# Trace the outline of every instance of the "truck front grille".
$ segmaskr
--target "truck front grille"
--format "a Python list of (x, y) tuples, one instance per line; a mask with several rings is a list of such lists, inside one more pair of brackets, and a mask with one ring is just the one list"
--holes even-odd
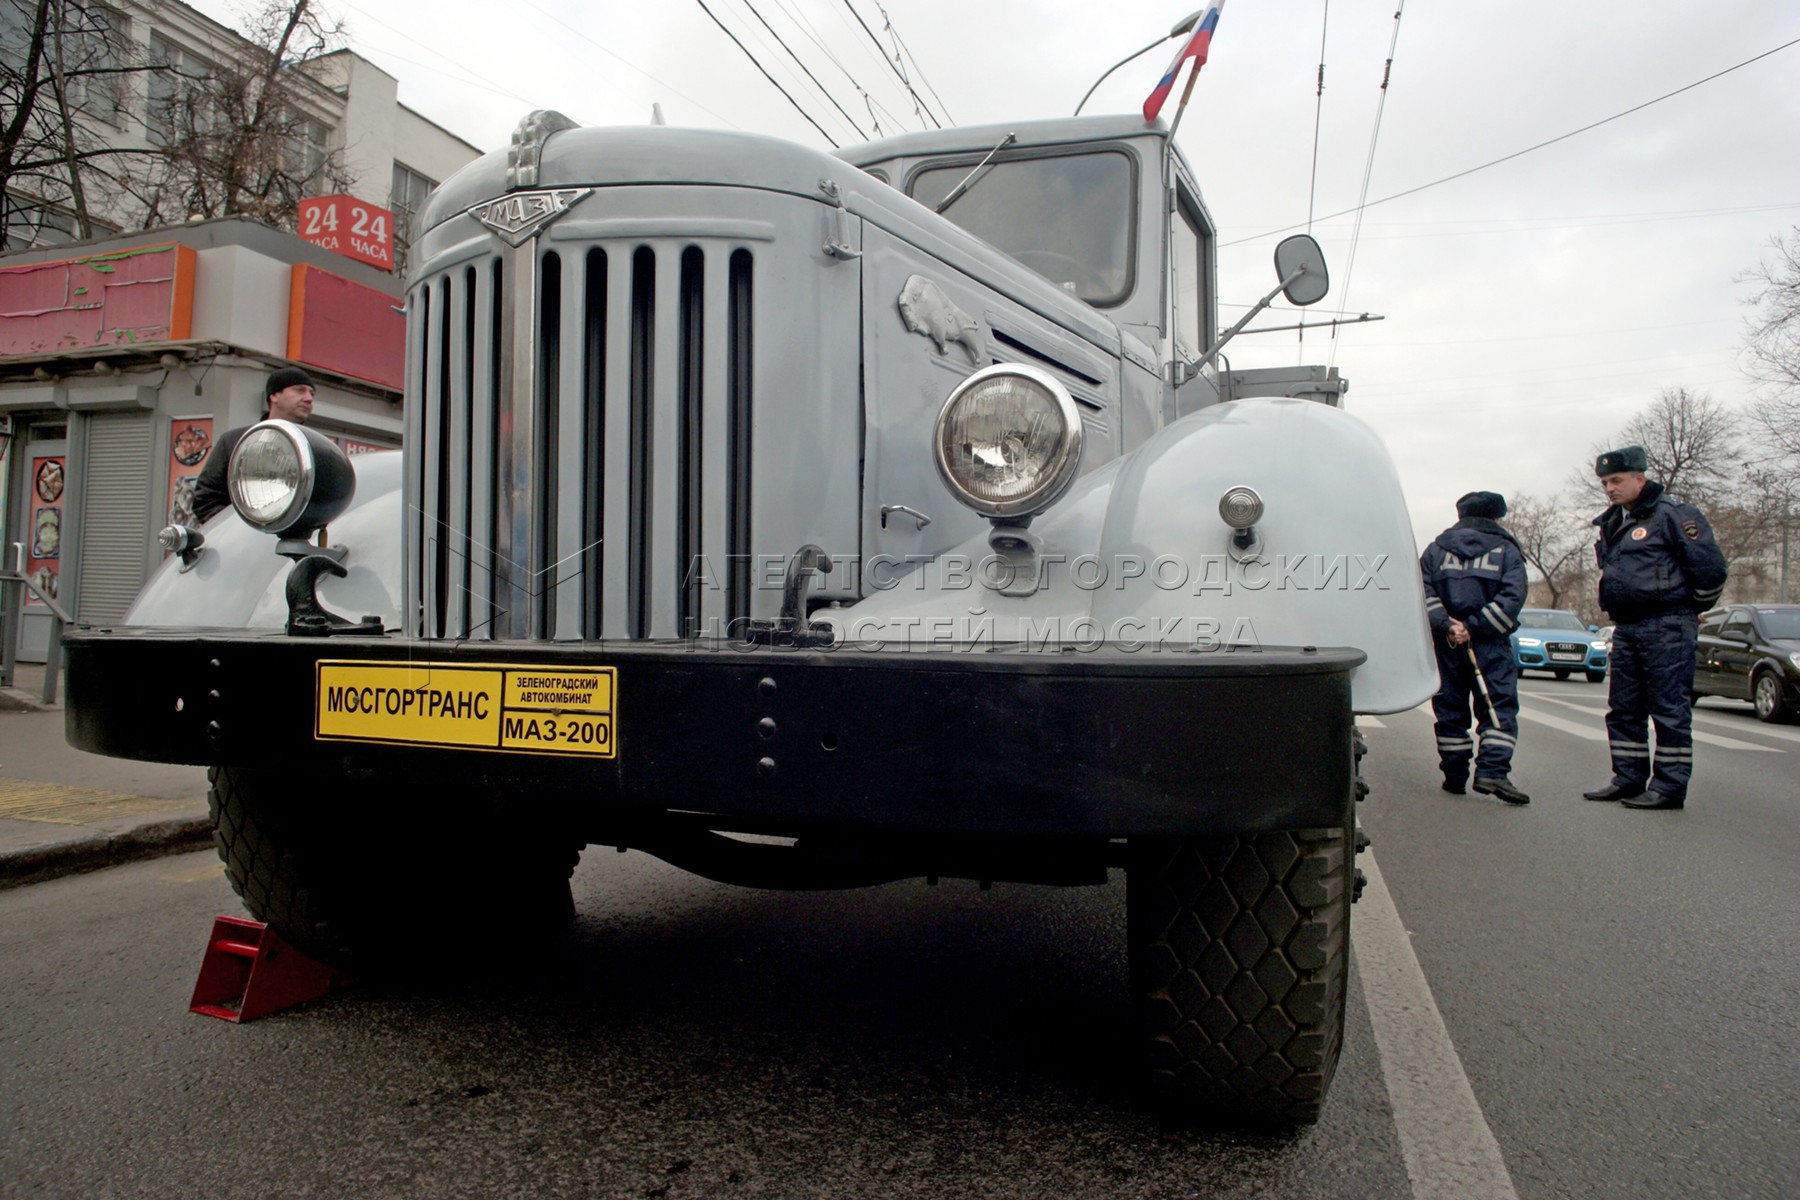
[(754, 255), (746, 248), (660, 240), (524, 247), (427, 276), (410, 293), (409, 353), (406, 602), (417, 637), (560, 640), (691, 637), (747, 618), (750, 599), (750, 500)]

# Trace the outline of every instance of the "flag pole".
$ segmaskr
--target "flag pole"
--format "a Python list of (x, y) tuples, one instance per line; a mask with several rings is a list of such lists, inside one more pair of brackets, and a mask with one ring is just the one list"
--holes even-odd
[(1195, 85), (1201, 64), (1197, 62), (1189, 71), (1188, 78), (1175, 115), (1168, 134), (1169, 142), (1171, 146)]
[[(1192, 92), (1202, 63), (1196, 61), (1190, 69), (1187, 82), (1180, 100), (1166, 140), (1163, 161), (1165, 177), (1165, 238), (1172, 239), (1175, 218), (1176, 198), (1176, 186), (1174, 166), (1175, 135)], [(1167, 294), (1168, 286), (1165, 274), (1162, 322), (1165, 326), (1162, 332), (1168, 333), (1170, 298)], [(1175, 377), (1173, 371), (1175, 363), (1171, 362), (1171, 380)]]

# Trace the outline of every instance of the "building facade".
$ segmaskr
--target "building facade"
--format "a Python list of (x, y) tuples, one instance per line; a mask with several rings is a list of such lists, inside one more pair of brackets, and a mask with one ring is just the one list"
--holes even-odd
[[(300, 364), (319, 385), (312, 425), (354, 452), (399, 445), (405, 327), (400, 279), (412, 217), (434, 185), (480, 152), (399, 103), (395, 78), (347, 49), (313, 59), (289, 93), (301, 118), (288, 151), (299, 170), (329, 159), (334, 174), (318, 188), (393, 211), (393, 271), (380, 270), (245, 217), (188, 220), (144, 230), (142, 197), (97, 185), (84, 196), (95, 236), (81, 240), (67, 191), (17, 178), (4, 195), (8, 250), (0, 262), (0, 568), (24, 574), (42, 594), (82, 623), (118, 620), (163, 555), (154, 535), (163, 525), (188, 517), (192, 483), (220, 434), (261, 418), (263, 382), (273, 368)], [(169, 142), (171, 100), (252, 43), (176, 0), (80, 0), (85, 44), (69, 51), (81, 61), (134, 67), (112, 76), (97, 70), (69, 92), (102, 138), (117, 146), (146, 150)], [(21, 660), (42, 661), (49, 647), (50, 609), (29, 599), (7, 618)], [(11, 57), (29, 4), (0, 4), (0, 43)]]
[[(64, 0), (61, 19), (69, 31), (61, 53), (77, 66), (68, 89), (72, 118), (84, 127), (83, 139), (118, 150), (152, 153), (177, 138), (178, 99), (219, 76), (218, 64), (240, 62), (256, 52), (251, 41), (177, 0)], [(343, 191), (396, 213), (396, 258), (403, 261), (410, 217), (429, 190), (481, 151), (398, 102), (396, 78), (347, 48), (309, 60), (285, 80), (294, 110), (283, 123), (291, 174), (304, 178), (329, 161), (332, 178), (319, 177), (316, 192)], [(78, 224), (66, 179), (21, 176), (9, 182), (3, 199), (7, 249), (30, 248), (78, 241)], [(156, 200), (137, 188), (108, 183), (105, 170), (131, 174), (144, 159), (117, 157), (100, 160), (83, 177), (83, 195), (95, 237), (189, 219), (190, 212), (150, 211)], [(0, 50), (8, 60), (23, 60), (29, 45), (33, 0), (0, 2)]]
[[(191, 523), (192, 486), (220, 434), (261, 419), (265, 378), (277, 367), (300, 364), (318, 384), (311, 426), (335, 438), (351, 453), (399, 446), (405, 335), (400, 283), (391, 276), (252, 221), (236, 218), (0, 256), (0, 431), (9, 435), (0, 465), (0, 541), (8, 571), (19, 571), (75, 618), (87, 623), (117, 620), (163, 555), (154, 535), (167, 523)], [(41, 661), (47, 646), (50, 609), (34, 601), (23, 606), (17, 653), (25, 661)]]

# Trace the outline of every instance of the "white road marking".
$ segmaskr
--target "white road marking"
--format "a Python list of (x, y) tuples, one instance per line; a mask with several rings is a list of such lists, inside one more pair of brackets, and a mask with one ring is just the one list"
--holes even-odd
[(1800, 743), (1800, 732), (1763, 724), (1749, 724), (1745, 720), (1728, 718), (1710, 713), (1706, 710), (1694, 709), (1694, 719), (1716, 727), (1733, 729), (1742, 733), (1785, 741)]
[(1466, 1076), (1372, 852), (1357, 856), (1368, 880), (1350, 928), (1358, 971), (1367, 1000), (1386, 1086), (1415, 1200), (1518, 1200), (1502, 1154)]
[(1357, 715), (1354, 722), (1359, 728), (1374, 729), (1387, 729), (1386, 723), (1371, 715)]
[[(1786, 752), (1775, 747), (1765, 746), (1696, 729), (1691, 732), (1695, 741), (1730, 749), (1782, 753)], [(1526, 693), (1534, 699), (1546, 700), (1580, 712), (1604, 718), (1608, 710), (1584, 705), (1539, 693)], [(1522, 707), (1520, 713), (1570, 731), (1574, 731), (1574, 726), (1535, 714)]]
[(1519, 711), (1520, 718), (1543, 724), (1588, 740), (1597, 741), (1606, 741), (1607, 737), (1604, 727), (1587, 724), (1581, 724), (1539, 712), (1522, 706)]

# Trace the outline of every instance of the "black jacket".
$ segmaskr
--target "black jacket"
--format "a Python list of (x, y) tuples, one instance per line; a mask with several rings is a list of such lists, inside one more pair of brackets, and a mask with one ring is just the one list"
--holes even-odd
[(227, 485), (227, 470), (232, 451), (250, 427), (244, 426), (230, 429), (217, 440), (195, 481), (192, 508), (196, 522), (203, 525), (216, 513), (231, 506)]
[(1442, 532), (1420, 556), (1427, 610), (1435, 636), (1447, 637), (1451, 617), (1461, 621), (1468, 627), (1472, 638), (1487, 641), (1505, 641), (1517, 626), (1517, 619), (1528, 592), (1524, 557), (1512, 535), (1492, 519), (1471, 517)]
[(1699, 510), (1668, 495), (1661, 484), (1650, 480), (1630, 509), (1614, 504), (1592, 522), (1601, 532), (1595, 547), (1600, 572), (1599, 605), (1617, 622), (1627, 622), (1677, 611), (1701, 611), (1717, 604), (1727, 578), (1727, 566), (1706, 519)]

